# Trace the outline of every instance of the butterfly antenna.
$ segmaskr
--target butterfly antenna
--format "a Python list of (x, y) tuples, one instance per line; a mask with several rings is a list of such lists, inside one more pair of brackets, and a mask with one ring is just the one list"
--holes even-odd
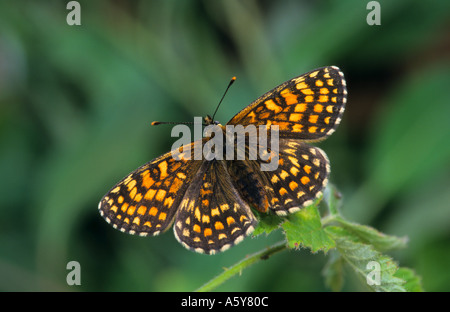
[(216, 113), (217, 113), (218, 109), (222, 102), (225, 96), (229, 89), (236, 79), (236, 77), (232, 77), (222, 97), (218, 104), (214, 113), (212, 117), (212, 119), (213, 121)]

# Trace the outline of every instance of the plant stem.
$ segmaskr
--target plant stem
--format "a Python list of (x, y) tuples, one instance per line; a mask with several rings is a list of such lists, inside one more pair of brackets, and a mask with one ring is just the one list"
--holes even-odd
[(278, 252), (285, 250), (287, 247), (286, 241), (281, 241), (265, 249), (255, 253), (247, 257), (236, 264), (228, 268), (222, 273), (212, 279), (196, 290), (196, 292), (203, 292), (210, 291), (214, 289), (235, 275), (239, 273), (244, 269), (257, 262), (261, 260), (266, 260), (272, 255)]

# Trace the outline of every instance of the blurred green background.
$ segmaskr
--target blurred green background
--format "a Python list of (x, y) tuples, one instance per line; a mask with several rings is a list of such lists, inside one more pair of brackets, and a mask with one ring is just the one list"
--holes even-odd
[[(213, 256), (200, 255), (186, 250), (176, 241), (171, 230), (155, 238), (138, 238), (116, 231), (101, 218), (97, 210), (98, 201), (117, 182), (134, 169), (169, 150), (175, 139), (170, 136), (171, 126), (150, 127), (152, 120), (189, 121), (213, 112), (230, 78), (238, 77), (215, 118), (223, 123), (256, 98), (284, 81), (318, 67), (337, 64), (345, 73), (349, 92), (348, 105), (341, 125), (333, 136), (318, 145), (329, 155), (332, 168), (331, 180), (342, 192), (344, 199), (342, 212), (349, 220), (371, 225), (388, 234), (410, 237), (409, 247), (391, 254), (401, 265), (413, 268), (422, 278), (427, 291), (446, 291), (450, 290), (450, 77), (450, 1), (381, 0), (381, 26), (369, 26), (366, 21), (368, 1), (241, 1), (233, 0), (211, 1), (81, 1), (81, 26), (69, 26), (66, 22), (68, 1), (1, 1), (0, 9), (0, 291), (192, 291), (245, 256), (283, 239), (280, 231), (256, 238), (250, 238), (225, 253)], [(221, 291), (327, 291), (321, 272), (328, 258), (321, 253), (313, 255), (307, 250), (284, 252), (249, 268), (217, 289)], [(73, 259), (81, 264), (81, 286), (68, 286), (66, 264)], [(348, 272), (344, 290), (365, 290)]]

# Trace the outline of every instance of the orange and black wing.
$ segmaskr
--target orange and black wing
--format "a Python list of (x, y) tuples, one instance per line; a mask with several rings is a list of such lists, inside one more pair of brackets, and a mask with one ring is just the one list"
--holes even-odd
[(141, 236), (156, 235), (168, 229), (172, 223), (177, 210), (190, 183), (201, 165), (201, 160), (193, 160), (194, 144), (203, 144), (200, 140), (177, 149), (178, 154), (173, 151), (165, 154), (142, 166), (123, 179), (116, 185), (103, 197), (98, 206), (100, 213), (108, 223), (120, 231)]
[(256, 225), (257, 221), (248, 204), (241, 196), (239, 192), (233, 184), (230, 176), (226, 169), (226, 161), (211, 160), (203, 162), (201, 166), (185, 194), (175, 218), (174, 229), (175, 236), (182, 245), (189, 249), (200, 253), (213, 254), (227, 249), (243, 240), (245, 236), (251, 233)]
[(344, 111), (347, 98), (347, 91), (344, 76), (338, 67), (330, 66), (317, 69), (290, 80), (263, 95), (232, 118), (227, 124), (232, 125), (253, 125), (257, 126), (264, 125), (269, 129), (271, 125), (278, 125), (280, 138), (292, 138), (307, 141), (318, 141), (324, 139), (333, 133), (340, 122)]

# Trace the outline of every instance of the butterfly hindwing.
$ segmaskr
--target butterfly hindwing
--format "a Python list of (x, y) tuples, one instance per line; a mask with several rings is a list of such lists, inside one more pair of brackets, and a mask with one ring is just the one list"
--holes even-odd
[(175, 219), (174, 230), (176, 238), (187, 248), (201, 253), (211, 254), (225, 250), (243, 240), (244, 237), (252, 232), (257, 222), (249, 206), (240, 195), (226, 170), (225, 161), (212, 160), (204, 161), (184, 196)]

